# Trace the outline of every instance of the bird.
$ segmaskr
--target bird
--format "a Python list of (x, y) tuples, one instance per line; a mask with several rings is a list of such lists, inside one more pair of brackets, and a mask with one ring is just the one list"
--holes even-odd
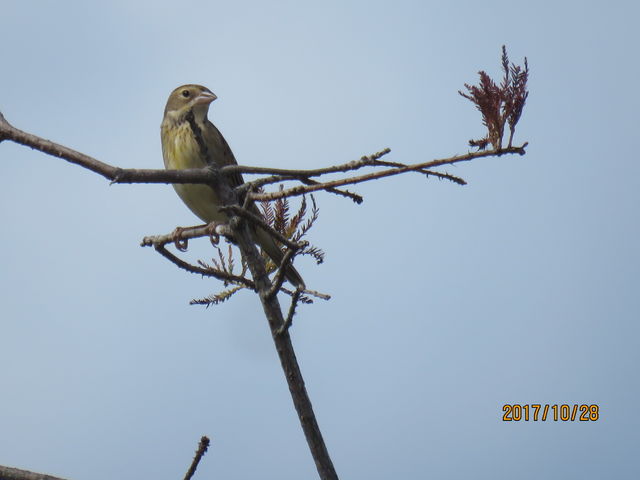
[[(207, 117), (210, 105), (218, 97), (210, 90), (202, 85), (188, 84), (174, 89), (168, 97), (161, 126), (161, 139), (164, 164), (166, 169), (182, 169), (201, 168), (211, 165), (219, 167), (238, 164), (226, 140), (218, 129)], [(204, 184), (173, 184), (175, 191), (188, 208), (205, 223), (227, 223), (228, 215), (218, 209), (223, 205), (212, 187)], [(255, 241), (277, 266), (285, 255), (271, 235), (259, 227), (253, 227)], [(284, 277), (297, 288), (304, 289), (305, 285), (301, 276), (292, 265), (288, 265)], [(230, 187), (234, 188), (244, 183), (241, 173), (236, 173), (227, 177)], [(252, 204), (251, 213), (261, 216), (257, 208)]]

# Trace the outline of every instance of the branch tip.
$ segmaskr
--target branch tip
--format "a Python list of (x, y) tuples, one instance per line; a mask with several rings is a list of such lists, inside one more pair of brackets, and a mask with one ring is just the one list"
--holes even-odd
[(202, 458), (207, 451), (210, 444), (210, 439), (206, 436), (202, 436), (197, 449), (195, 455), (189, 468), (185, 475), (184, 480), (189, 480), (193, 477)]

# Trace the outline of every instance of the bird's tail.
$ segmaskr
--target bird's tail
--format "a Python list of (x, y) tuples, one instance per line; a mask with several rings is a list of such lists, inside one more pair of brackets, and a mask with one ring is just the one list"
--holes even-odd
[[(284, 256), (283, 252), (278, 246), (272, 236), (267, 233), (259, 227), (256, 232), (257, 243), (267, 254), (278, 267)], [(305, 289), (305, 283), (298, 271), (289, 263), (285, 272), (285, 278), (297, 288)]]

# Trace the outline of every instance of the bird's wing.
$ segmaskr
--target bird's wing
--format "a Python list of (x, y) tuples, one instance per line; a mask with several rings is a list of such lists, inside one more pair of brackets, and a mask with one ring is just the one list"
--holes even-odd
[[(218, 163), (218, 167), (233, 165), (237, 165), (237, 162), (230, 147), (221, 133), (214, 124), (207, 120), (206, 123), (206, 127), (204, 130), (205, 143), (210, 150), (209, 154), (209, 158)], [(241, 173), (236, 173), (228, 177), (232, 187), (236, 187), (244, 183)]]
[[(204, 131), (204, 140), (209, 150), (209, 158), (218, 163), (219, 167), (238, 164), (228, 144), (218, 129), (210, 121), (206, 120), (206, 125)], [(265, 252), (269, 255), (276, 265), (279, 265), (284, 255), (282, 251), (272, 236), (260, 229), (255, 229), (257, 242)], [(293, 265), (289, 265), (285, 274), (288, 280), (295, 286), (304, 288), (304, 281)], [(236, 187), (244, 183), (242, 176), (239, 172), (228, 177), (232, 187)], [(262, 218), (262, 215), (256, 205), (252, 204), (250, 208), (251, 212), (256, 215)], [(240, 202), (244, 201), (241, 197)]]

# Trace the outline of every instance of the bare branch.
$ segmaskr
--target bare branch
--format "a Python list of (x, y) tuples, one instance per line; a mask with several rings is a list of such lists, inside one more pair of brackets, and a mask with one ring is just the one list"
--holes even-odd
[(66, 479), (45, 474), (36, 473), (30, 471), (13, 468), (12, 467), (0, 466), (0, 480), (64, 480)]
[(81, 166), (112, 180), (118, 169), (87, 155), (64, 146), (20, 130), (9, 124), (0, 112), (0, 138), (7, 139), (32, 148), (56, 157), (64, 159), (70, 162)]
[(210, 442), (209, 438), (203, 435), (201, 438), (193, 460), (183, 480), (189, 480), (193, 477), (200, 461), (206, 452), (209, 446)]
[[(187, 227), (180, 227), (180, 238), (185, 240), (204, 237), (212, 235), (212, 232), (218, 235), (230, 236), (231, 232), (229, 226), (225, 224), (219, 224), (215, 225), (215, 229), (212, 230), (212, 224)], [(145, 236), (142, 240), (140, 246), (144, 247), (160, 245), (165, 245), (176, 241), (176, 232), (174, 232), (167, 234), (151, 236)]]
[(287, 249), (281, 261), (275, 276), (272, 282), (271, 290), (267, 292), (267, 296), (270, 297), (275, 296), (281, 289), (285, 279), (285, 272), (287, 267), (290, 263), (295, 253), (295, 251), (291, 249)]
[(257, 290), (254, 282), (244, 277), (229, 274), (221, 270), (210, 268), (204, 268), (189, 263), (181, 259), (166, 249), (163, 244), (155, 244), (155, 250), (163, 256), (179, 267), (189, 272), (215, 278), (225, 282), (244, 285), (253, 290)]
[(18, 129), (9, 124), (0, 111), (0, 140), (10, 140), (77, 165), (99, 174), (115, 183), (209, 183), (215, 180), (219, 174), (217, 170), (209, 168), (199, 169), (170, 170), (160, 169), (125, 169), (113, 166), (70, 148), (45, 139)]
[[(363, 201), (363, 197), (359, 195), (345, 190), (341, 190), (333, 188), (327, 188), (325, 191), (329, 193), (333, 193), (337, 195), (346, 197), (351, 199), (357, 204), (361, 204)], [(310, 179), (304, 179), (304, 178), (299, 180), (306, 185), (316, 185), (320, 182)]]
[(368, 165), (373, 165), (378, 159), (391, 152), (390, 148), (386, 148), (381, 151), (344, 164), (329, 167), (307, 170), (276, 169), (269, 167), (254, 167), (238, 165), (232, 165), (223, 167), (220, 172), (226, 175), (236, 173), (279, 175), (290, 178), (306, 178), (320, 176), (325, 174), (343, 172), (358, 169)]
[[(240, 275), (231, 274), (221, 268), (213, 268), (200, 261), (200, 267), (183, 260), (165, 248), (167, 244), (176, 243), (176, 231), (171, 233), (153, 236), (147, 236), (142, 239), (141, 246), (151, 246), (163, 256), (183, 270), (204, 276), (216, 278), (228, 284), (234, 284), (235, 286), (218, 294), (211, 295), (205, 298), (190, 300), (191, 305), (205, 305), (221, 303), (242, 288), (247, 288), (255, 291), (255, 284), (244, 276), (246, 265)], [(180, 236), (185, 240), (210, 236), (212, 224), (189, 227), (180, 227)], [(283, 265), (289, 264), (294, 255), (294, 251), (288, 248), (274, 280), (274, 287), (269, 293), (281, 291), (293, 297), (295, 292), (283, 287), (284, 276), (279, 282), (277, 277), (283, 271)], [(226, 224), (216, 224), (215, 233), (231, 237), (231, 228)], [(301, 293), (325, 300), (329, 300), (331, 296), (317, 291), (304, 289)], [(304, 248), (307, 242), (297, 243), (289, 242)], [(280, 234), (274, 230), (279, 239)], [(279, 285), (275, 290), (275, 283)], [(311, 303), (311, 300), (302, 303)]]
[[(460, 185), (466, 185), (467, 183), (464, 179), (451, 175), (447, 173), (443, 173), (431, 170), (419, 169), (415, 172), (424, 174), (426, 177), (433, 176), (437, 177), (437, 178), (449, 180)], [(380, 161), (376, 164), (380, 166), (399, 167), (405, 167), (408, 165), (396, 162)]]
[(502, 148), (498, 150), (491, 150), (474, 152), (470, 152), (466, 154), (409, 165), (402, 167), (396, 167), (385, 170), (348, 178), (325, 182), (307, 186), (297, 186), (275, 192), (265, 193), (249, 193), (251, 199), (255, 201), (270, 201), (275, 199), (302, 195), (311, 192), (345, 185), (361, 183), (376, 179), (400, 174), (412, 171), (419, 171), (445, 165), (468, 161), (480, 158), (498, 156), (516, 153), (522, 155), (526, 154), (525, 149), (528, 143), (526, 143), (519, 147), (514, 147)]
[(277, 332), (278, 335), (281, 335), (288, 331), (291, 326), (293, 321), (293, 317), (295, 313), (296, 308), (302, 292), (302, 290), (297, 288), (293, 295), (287, 317), (286, 318), (283, 324)]

